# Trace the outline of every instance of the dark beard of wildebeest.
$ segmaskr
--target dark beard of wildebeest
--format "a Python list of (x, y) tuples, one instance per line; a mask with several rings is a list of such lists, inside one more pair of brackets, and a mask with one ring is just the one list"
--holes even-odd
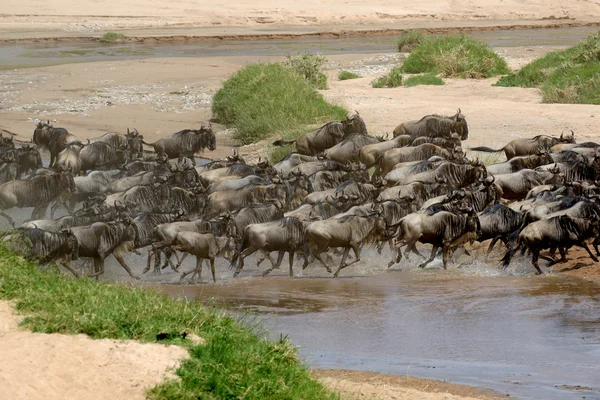
[[(274, 269), (279, 268), (282, 262), (285, 252), (288, 252), (289, 264), (289, 275), (293, 277), (293, 264), (295, 252), (304, 247), (306, 242), (304, 226), (301, 220), (291, 217), (285, 217), (278, 221), (250, 225), (245, 228), (243, 234), (243, 238), (232, 261), (232, 266), (234, 266), (239, 256), (239, 263), (233, 277), (237, 277), (244, 267), (244, 262), (245, 258), (257, 251), (262, 250), (267, 252), (278, 251), (278, 256), (276, 264), (264, 272), (264, 277)], [(303, 270), (308, 264), (307, 251), (303, 251), (304, 261)]]
[(416, 138), (424, 136), (433, 137), (441, 137), (450, 138), (452, 133), (457, 133), (462, 141), (468, 139), (468, 126), (465, 117), (459, 108), (457, 112), (454, 116), (443, 116), (435, 114), (425, 116), (419, 120), (408, 121), (397, 126), (393, 131), (394, 137), (401, 135), (409, 135)]
[(395, 235), (397, 241), (396, 245), (398, 248), (398, 257), (394, 262), (400, 262), (402, 255), (400, 248), (406, 245), (407, 249), (404, 255), (408, 258), (408, 251), (412, 251), (416, 254), (420, 255), (415, 246), (417, 242), (425, 243), (433, 245), (430, 258), (418, 266), (422, 269), (433, 260), (439, 248), (442, 247), (443, 257), (443, 268), (446, 269), (448, 258), (452, 249), (465, 242), (475, 240), (480, 226), (477, 215), (471, 212), (467, 213), (455, 213), (442, 211), (432, 215), (420, 213), (413, 213), (403, 218), (398, 225)]
[(537, 154), (543, 151), (549, 152), (554, 145), (561, 143), (575, 143), (574, 134), (565, 137), (562, 133), (559, 138), (543, 135), (539, 135), (529, 139), (517, 139), (510, 142), (502, 148), (495, 150), (485, 146), (470, 148), (471, 151), (492, 152), (504, 152), (508, 160), (509, 160), (517, 156), (524, 156), (533, 154)]
[(506, 268), (510, 263), (513, 256), (521, 247), (530, 250), (532, 257), (532, 263), (536, 270), (538, 275), (542, 273), (538, 263), (539, 258), (549, 261), (548, 266), (553, 265), (557, 260), (540, 254), (540, 250), (551, 248), (558, 248), (561, 256), (561, 262), (566, 262), (566, 249), (575, 246), (585, 249), (594, 262), (598, 262), (598, 260), (591, 252), (586, 242), (590, 239), (598, 236), (599, 231), (598, 220), (592, 221), (586, 219), (572, 218), (567, 215), (559, 216), (534, 222), (526, 226), (519, 234), (516, 248), (510, 249), (506, 254), (503, 260), (503, 267)]
[(78, 142), (77, 138), (65, 129), (52, 127), (49, 121), (45, 122), (39, 122), (35, 128), (32, 141), (41, 149), (47, 149), (50, 153), (50, 168), (54, 165), (56, 158), (61, 151), (69, 144)]
[(303, 155), (314, 156), (332, 147), (343, 140), (348, 134), (357, 133), (367, 134), (367, 129), (364, 121), (358, 112), (351, 116), (347, 116), (344, 121), (332, 121), (313, 131), (301, 136), (295, 140), (287, 141), (282, 139), (273, 142), (273, 146), (281, 146), (295, 143), (297, 152)]
[(28, 180), (21, 180), (11, 181), (0, 185), (0, 215), (7, 219), (10, 224), (14, 226), (14, 220), (3, 211), (15, 207), (23, 208), (26, 207), (34, 207), (32, 214), (31, 219), (39, 219), (45, 215), (48, 204), (59, 196), (64, 192), (75, 192), (75, 185), (72, 174), (68, 171), (59, 170), (52, 175), (41, 176)]
[(163, 138), (153, 143), (149, 143), (143, 142), (143, 144), (153, 147), (156, 154), (165, 153), (170, 158), (177, 158), (181, 155), (190, 158), (195, 166), (195, 154), (207, 148), (211, 151), (216, 150), (216, 138), (211, 125), (206, 126), (202, 125), (200, 129), (196, 130), (187, 129), (174, 133), (168, 137)]
[(139, 277), (135, 276), (122, 257), (124, 253), (135, 249), (135, 245), (136, 235), (134, 226), (128, 222), (97, 222), (88, 227), (77, 227), (71, 228), (67, 231), (77, 237), (78, 247), (78, 252), (75, 253), (75, 257), (92, 258), (94, 262), (94, 272), (92, 276), (98, 278), (104, 271), (104, 261), (111, 253), (132, 278), (139, 279)]
[[(333, 277), (337, 277), (341, 269), (360, 261), (360, 247), (364, 242), (386, 235), (386, 228), (384, 219), (376, 213), (367, 216), (347, 215), (322, 221), (315, 221), (307, 227), (305, 232), (308, 246), (311, 255), (321, 262), (328, 272), (332, 272), (330, 268), (321, 257), (322, 253), (333, 247), (341, 247), (345, 249), (339, 266)], [(345, 261), (351, 248), (354, 253), (355, 259), (347, 264)]]
[(76, 277), (80, 276), (70, 265), (70, 260), (76, 260), (78, 242), (74, 236), (64, 232), (50, 232), (40, 229), (33, 228), (29, 229), (18, 228), (12, 237), (5, 243), (9, 248), (27, 259), (35, 261), (41, 265), (45, 265), (58, 262)]

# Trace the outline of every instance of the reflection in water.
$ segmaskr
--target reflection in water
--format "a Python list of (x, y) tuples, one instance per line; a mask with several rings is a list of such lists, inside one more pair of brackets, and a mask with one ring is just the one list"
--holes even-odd
[[(386, 373), (409, 374), (492, 388), (525, 399), (600, 398), (600, 322), (598, 318), (600, 286), (559, 276), (474, 276), (450, 270), (446, 272), (440, 270), (412, 271), (408, 272), (390, 272), (362, 278), (336, 279), (311, 278), (289, 279), (284, 277), (244, 279), (224, 285), (168, 286), (160, 289), (171, 295), (197, 299), (210, 303), (212, 298), (219, 304), (235, 309), (253, 309), (262, 314), (272, 331), (288, 333), (295, 344), (300, 345), (302, 354), (313, 367), (360, 369)], [(566, 388), (577, 385), (591, 388), (574, 392)]]

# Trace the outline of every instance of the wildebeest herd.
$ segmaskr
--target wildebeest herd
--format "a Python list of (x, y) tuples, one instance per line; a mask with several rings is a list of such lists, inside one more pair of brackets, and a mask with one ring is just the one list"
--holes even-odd
[[(34, 207), (31, 219), (7, 234), (5, 239), (15, 250), (42, 264), (59, 263), (77, 276), (81, 274), (69, 263), (80, 258), (92, 258), (94, 266), (93, 277), (104, 273), (104, 260), (112, 254), (131, 276), (136, 278), (122, 256), (127, 252), (148, 248), (146, 272), (151, 269), (153, 260), (155, 273), (168, 266), (177, 271), (187, 253), (196, 256), (196, 268), (183, 274), (201, 279), (202, 260), (208, 260), (215, 280), (215, 258), (223, 257), (235, 268), (234, 277), (241, 273), (246, 257), (260, 251), (258, 265), (268, 258), (272, 266), (263, 275), (280, 266), (287, 252), (290, 277), (295, 258), (303, 259), (303, 269), (316, 262), (331, 272), (331, 261), (340, 256), (335, 276), (346, 267), (361, 260), (361, 247), (371, 243), (381, 252), (389, 245), (391, 267), (412, 252), (422, 257), (416, 243), (432, 244), (430, 257), (418, 266), (424, 267), (434, 259), (441, 247), (444, 269), (458, 247), (491, 239), (488, 254), (499, 240), (507, 247), (502, 265), (507, 266), (516, 252), (529, 252), (538, 274), (540, 257), (553, 263), (566, 260), (566, 253), (573, 245), (586, 249), (593, 261), (598, 261), (587, 246), (592, 241), (597, 253), (600, 215), (598, 178), (600, 158), (600, 145), (593, 143), (576, 144), (574, 133), (514, 140), (499, 150), (479, 146), (468, 150), (506, 154), (506, 162), (489, 165), (467, 157), (461, 143), (468, 138), (468, 123), (460, 110), (453, 116), (430, 115), (398, 125), (391, 140), (369, 135), (364, 121), (358, 112), (342, 121), (333, 121), (292, 141), (277, 140), (274, 145), (295, 144), (296, 150), (274, 166), (262, 160), (255, 164), (246, 163), (236, 150), (227, 158), (196, 167), (195, 153), (217, 147), (211, 124), (183, 130), (149, 145), (135, 129), (124, 134), (108, 133), (84, 144), (65, 129), (53, 127), (49, 122), (38, 122), (31, 142), (15, 147), (13, 134), (5, 130), (0, 137), (0, 215), (13, 223), (6, 210), (15, 207)], [(50, 167), (43, 169), (39, 150), (50, 151)], [(144, 156), (142, 145), (152, 146), (155, 153)], [(66, 216), (52, 219), (56, 211), (67, 210)]]

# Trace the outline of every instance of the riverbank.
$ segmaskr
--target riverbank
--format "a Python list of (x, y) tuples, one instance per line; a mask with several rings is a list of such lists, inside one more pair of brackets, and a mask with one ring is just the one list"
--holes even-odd
[(205, 36), (233, 38), (250, 35), (262, 35), (273, 38), (291, 34), (349, 34), (361, 31), (365, 34), (382, 34), (367, 32), (400, 29), (445, 29), (444, 33), (457, 32), (466, 29), (493, 29), (523, 26), (578, 26), (599, 21), (600, 5), (581, 0), (566, 3), (555, 0), (544, 2), (534, 1), (520, 2), (509, 0), (498, 2), (489, 0), (433, 1), (405, 2), (400, 4), (383, 0), (366, 3), (356, 0), (322, 2), (315, 0), (300, 3), (287, 0), (277, 3), (237, 2), (224, 7), (220, 4), (205, 2), (180, 2), (166, 4), (157, 0), (142, 2), (122, 2), (111, 0), (101, 2), (60, 0), (49, 3), (38, 1), (21, 2), (14, 0), (6, 0), (0, 13), (0, 36), (4, 39), (32, 39), (100, 36), (105, 31), (117, 31), (136, 37)]

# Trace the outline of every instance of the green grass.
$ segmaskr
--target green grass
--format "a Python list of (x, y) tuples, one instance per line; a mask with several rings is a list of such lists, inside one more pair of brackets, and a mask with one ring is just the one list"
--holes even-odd
[(384, 75), (376, 79), (371, 82), (373, 88), (382, 88), (386, 87), (391, 88), (401, 86), (403, 78), (402, 71), (401, 67), (395, 67), (386, 75)]
[(125, 35), (123, 33), (109, 32), (105, 32), (100, 39), (101, 42), (115, 42), (120, 41), (125, 39)]
[(402, 67), (404, 72), (413, 74), (430, 73), (444, 77), (465, 78), (471, 78), (480, 79), (510, 73), (506, 61), (483, 43), (464, 36), (444, 36), (424, 40), (407, 58)]
[(423, 74), (419, 75), (414, 75), (409, 77), (405, 79), (403, 83), (405, 87), (410, 87), (420, 85), (445, 85), (444, 81), (439, 77), (433, 74)]
[(501, 78), (494, 86), (513, 87), (540, 88), (542, 95), (542, 101), (546, 103), (565, 103), (600, 104), (600, 32), (589, 37), (583, 42), (577, 45), (561, 51), (550, 52), (545, 56), (530, 63), (523, 67), (518, 71)]
[(241, 69), (223, 83), (223, 87), (214, 95), (212, 107), (213, 116), (221, 122), (235, 129), (234, 138), (241, 144), (253, 143), (275, 134), (279, 137), (287, 133), (296, 131), (307, 125), (323, 123), (333, 120), (343, 120), (347, 112), (346, 108), (328, 103), (314, 88), (311, 84), (296, 72), (277, 63), (269, 64), (250, 64)]
[(93, 338), (134, 339), (146, 342), (155, 342), (157, 333), (193, 333), (205, 339), (205, 344), (195, 345), (183, 338), (170, 342), (188, 347), (190, 356), (176, 371), (179, 380), (168, 380), (149, 390), (148, 395), (150, 399), (312, 399), (337, 399), (337, 396), (309, 376), (309, 372), (298, 359), (296, 350), (285, 337), (275, 341), (268, 340), (257, 328), (216, 310), (186, 301), (174, 300), (150, 290), (103, 283), (88, 279), (71, 279), (52, 272), (46, 272), (8, 251), (5, 246), (0, 246), (0, 298), (15, 301), (16, 309), (26, 316), (22, 324), (33, 331), (47, 333), (86, 334)]
[(339, 72), (338, 77), (339, 80), (347, 80), (356, 79), (361, 77), (360, 75), (349, 71), (345, 71), (345, 70)]
[(425, 37), (423, 33), (417, 30), (413, 30), (403, 34), (397, 39), (397, 47), (399, 52), (410, 52), (412, 51), (421, 44), (421, 42), (425, 40)]
[(311, 85), (317, 89), (327, 89), (327, 77), (323, 72), (323, 68), (326, 61), (326, 57), (320, 53), (315, 54), (307, 53), (303, 54), (295, 53), (297, 54), (288, 55), (287, 58), (283, 65), (290, 68), (306, 79)]

